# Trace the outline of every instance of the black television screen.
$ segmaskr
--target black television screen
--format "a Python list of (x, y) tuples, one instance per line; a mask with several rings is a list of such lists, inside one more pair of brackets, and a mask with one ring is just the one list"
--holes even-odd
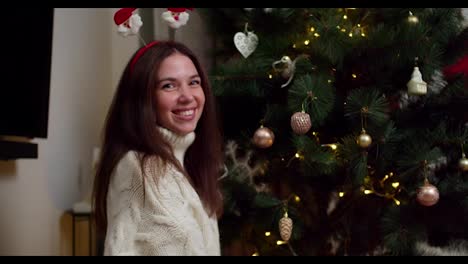
[(0, 96), (0, 135), (6, 135), (21, 136), (31, 138), (47, 138), (51, 65), (54, 8), (8, 8), (3, 21), (5, 27), (2, 44), (3, 51), (2, 62), (2, 85)]

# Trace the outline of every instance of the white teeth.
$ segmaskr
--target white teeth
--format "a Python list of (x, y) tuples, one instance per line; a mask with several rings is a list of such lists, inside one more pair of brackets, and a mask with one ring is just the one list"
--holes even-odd
[(186, 116), (190, 116), (194, 114), (194, 110), (189, 110), (180, 112), (179, 111), (179, 115)]

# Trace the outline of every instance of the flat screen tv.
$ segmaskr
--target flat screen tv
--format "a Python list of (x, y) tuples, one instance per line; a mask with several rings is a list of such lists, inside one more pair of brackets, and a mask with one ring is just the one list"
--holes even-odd
[(2, 68), (1, 72), (0, 113), (0, 135), (20, 136), (30, 138), (47, 138), (48, 126), (49, 99), (51, 66), (54, 8), (28, 8), (9, 8), (4, 14), (2, 21), (4, 28), (2, 39), (2, 56), (1, 60)]

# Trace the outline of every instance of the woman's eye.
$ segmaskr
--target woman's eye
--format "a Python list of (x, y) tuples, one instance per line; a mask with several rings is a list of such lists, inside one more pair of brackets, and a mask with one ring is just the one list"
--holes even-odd
[(167, 84), (163, 84), (161, 88), (164, 89), (170, 89), (174, 87), (172, 83), (165, 83)]
[(200, 85), (201, 81), (200, 83), (200, 80), (192, 80), (190, 83), (190, 85)]

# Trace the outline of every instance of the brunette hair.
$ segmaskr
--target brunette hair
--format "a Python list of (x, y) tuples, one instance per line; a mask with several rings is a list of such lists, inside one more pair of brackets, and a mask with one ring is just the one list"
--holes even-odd
[[(222, 209), (222, 199), (218, 181), (219, 173), (223, 163), (221, 130), (218, 124), (217, 108), (214, 96), (206, 74), (195, 54), (184, 44), (172, 41), (160, 41), (155, 44), (151, 43), (137, 51), (130, 60), (125, 69), (119, 83), (107, 116), (103, 134), (102, 147), (94, 181), (93, 196), (94, 218), (98, 232), (105, 233), (107, 225), (107, 210), (106, 199), (111, 176), (120, 159), (129, 151), (135, 151), (140, 154), (141, 171), (150, 160), (149, 157), (157, 157), (166, 164), (171, 163), (188, 177), (210, 215), (219, 215)], [(157, 73), (163, 60), (176, 52), (186, 56), (191, 59), (197, 70), (201, 80), (201, 84), (205, 97), (204, 109), (195, 131), (196, 135), (195, 140), (186, 152), (182, 169), (157, 127), (157, 122), (155, 112), (155, 94), (154, 90), (157, 84)]]

